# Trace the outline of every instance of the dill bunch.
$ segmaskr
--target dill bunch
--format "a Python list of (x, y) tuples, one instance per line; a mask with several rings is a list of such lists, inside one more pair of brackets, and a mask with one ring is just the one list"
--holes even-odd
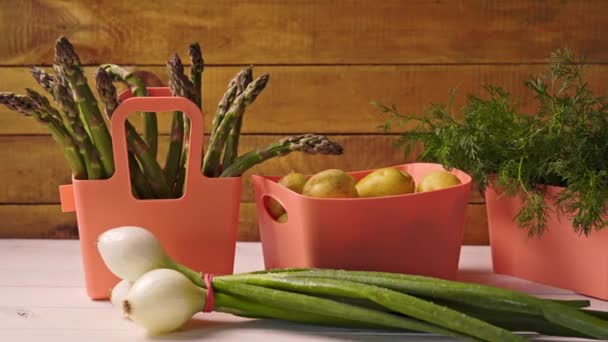
[[(448, 169), (457, 168), (470, 174), (482, 193), (488, 186), (502, 188), (508, 196), (521, 196), (522, 206), (514, 218), (518, 225), (527, 229), (529, 236), (541, 235), (545, 228), (549, 211), (556, 210), (572, 219), (573, 227), (578, 233), (588, 235), (595, 230), (600, 230), (608, 226), (608, 104), (603, 97), (595, 96), (584, 80), (584, 62), (577, 59), (569, 49), (553, 51), (547, 72), (525, 80), (526, 87), (533, 92), (538, 105), (535, 113), (522, 114), (515, 99), (505, 90), (497, 86), (484, 86), (481, 94), (468, 96), (463, 108), (453, 109), (453, 91), (446, 104), (431, 104), (421, 116), (400, 114), (395, 106), (372, 103), (389, 116), (383, 128), (389, 131), (394, 124), (409, 127), (399, 135), (397, 143), (408, 154), (418, 145), (424, 146), (418, 159), (439, 163)], [(556, 198), (557, 207), (553, 208), (547, 205), (544, 197), (546, 185), (566, 187)], [(457, 119), (453, 112), (460, 112), (462, 119)]]

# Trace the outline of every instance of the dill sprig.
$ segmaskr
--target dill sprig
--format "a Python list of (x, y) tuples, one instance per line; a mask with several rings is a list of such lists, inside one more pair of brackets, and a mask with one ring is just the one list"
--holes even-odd
[[(519, 111), (517, 103), (508, 92), (498, 86), (484, 86), (481, 95), (469, 95), (465, 105), (457, 111), (453, 107), (454, 92), (450, 94), (447, 104), (431, 104), (421, 116), (399, 114), (397, 107), (373, 103), (390, 117), (383, 127), (388, 131), (394, 123), (407, 128), (400, 136), (397, 143), (409, 154), (415, 146), (424, 145), (419, 159), (441, 163), (445, 167), (462, 169), (470, 174), (482, 192), (489, 186), (502, 188), (508, 196), (520, 196), (523, 205), (513, 220), (520, 226), (526, 228), (530, 236), (541, 235), (544, 231), (550, 210), (557, 210), (571, 218), (575, 231), (586, 235), (606, 227), (608, 215), (608, 104), (603, 97), (594, 96), (584, 79), (584, 62), (576, 58), (570, 49), (555, 50), (550, 56), (551, 62), (546, 72), (525, 81), (526, 87), (533, 92), (538, 103), (537, 112), (527, 115)], [(558, 195), (556, 208), (550, 207), (545, 200), (545, 184), (566, 187)], [(454, 111), (460, 112), (463, 119), (457, 120)]]

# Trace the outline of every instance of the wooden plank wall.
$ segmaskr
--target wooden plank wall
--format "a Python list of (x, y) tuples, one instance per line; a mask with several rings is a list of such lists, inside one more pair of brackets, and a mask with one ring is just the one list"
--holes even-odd
[[(403, 163), (407, 159), (392, 146), (395, 136), (381, 133), (376, 127), (386, 119), (368, 104), (373, 100), (395, 104), (405, 113), (420, 113), (426, 104), (445, 100), (450, 89), (458, 87), (457, 103), (462, 103), (465, 94), (477, 91), (482, 84), (498, 84), (517, 95), (524, 106), (531, 109), (531, 98), (521, 85), (525, 78), (542, 70), (550, 50), (568, 46), (587, 57), (589, 82), (597, 91), (605, 91), (608, 79), (608, 44), (603, 33), (608, 32), (608, 1), (398, 1), (253, 0), (233, 1), (150, 1), (141, 6), (127, 1), (0, 0), (0, 90), (21, 92), (26, 87), (37, 87), (28, 74), (29, 65), (52, 65), (53, 40), (63, 33), (76, 45), (90, 76), (95, 65), (110, 62), (154, 72), (165, 81), (164, 62), (171, 52), (180, 52), (185, 58), (187, 44), (193, 40), (201, 41), (208, 66), (204, 75), (204, 102), (211, 113), (228, 81), (243, 65), (256, 64), (256, 73), (271, 72), (270, 86), (246, 115), (244, 126), (243, 150), (259, 146), (288, 133), (307, 132), (325, 133), (344, 145), (347, 153), (339, 158), (292, 155), (265, 163), (248, 173), (281, 174), (293, 169), (311, 173), (330, 167), (357, 170)], [(67, 167), (46, 131), (34, 122), (0, 108), (0, 237), (74, 238), (77, 232), (74, 215), (59, 213), (57, 185), (70, 182)], [(483, 199), (474, 195), (469, 206), (465, 242), (472, 244), (487, 244), (487, 225)], [(258, 240), (252, 192), (246, 177), (242, 205), (240, 239)], [(162, 124), (166, 133), (168, 119), (163, 117)]]

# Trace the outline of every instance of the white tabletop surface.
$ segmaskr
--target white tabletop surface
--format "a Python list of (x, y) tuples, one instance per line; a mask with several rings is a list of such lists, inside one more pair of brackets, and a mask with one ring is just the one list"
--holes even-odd
[[(220, 313), (197, 314), (187, 328), (171, 334), (153, 338), (147, 337), (143, 331), (133, 323), (125, 319), (106, 301), (91, 301), (85, 294), (77, 240), (0, 240), (0, 342), (42, 342), (150, 341), (279, 341), (283, 342), (300, 341), (447, 341), (451, 339), (435, 336), (361, 330), (352, 330), (301, 325), (271, 320), (248, 320)], [(521, 291), (549, 298), (570, 299), (585, 298), (568, 291), (491, 273), (489, 247), (463, 247), (460, 265), (461, 280), (488, 284)], [(241, 272), (263, 269), (260, 243), (238, 243), (235, 271)], [(591, 299), (593, 309), (608, 310), (608, 302)], [(542, 337), (542, 340), (559, 340)], [(574, 339), (562, 339), (569, 342)]]

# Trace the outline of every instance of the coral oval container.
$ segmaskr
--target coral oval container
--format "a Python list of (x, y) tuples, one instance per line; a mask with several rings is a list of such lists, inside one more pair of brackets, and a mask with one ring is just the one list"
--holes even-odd
[[(471, 183), (470, 175), (458, 170), (451, 170), (463, 184), (436, 191), (375, 198), (333, 199), (312, 198), (298, 194), (276, 183), (280, 177), (252, 176), (265, 263), (265, 268), (309, 267), (392, 272), (424, 275), (452, 279), (456, 278)], [(429, 172), (442, 169), (441, 164), (413, 163), (395, 167), (411, 174), (417, 183)], [(288, 213), (288, 221), (280, 224), (271, 217), (266, 208), (267, 198), (272, 198), (281, 203)], [(348, 173), (358, 180), (374, 170)]]
[[(129, 90), (121, 94), (121, 103), (112, 116), (111, 127), (116, 172), (111, 178), (103, 180), (73, 180), (73, 184), (60, 187), (62, 211), (76, 211), (87, 294), (94, 299), (108, 298), (110, 289), (119, 281), (106, 267), (97, 251), (96, 244), (98, 236), (106, 230), (120, 226), (132, 225), (146, 228), (158, 238), (169, 255), (177, 261), (199, 271), (217, 274), (229, 274), (233, 272), (234, 254), (237, 234), (241, 187), (241, 178), (207, 178), (200, 171), (203, 143), (203, 121), (202, 114), (195, 104), (184, 98), (171, 96), (168, 88), (148, 88), (149, 97), (131, 97)], [(186, 175), (184, 195), (177, 199), (140, 200), (133, 197), (131, 192), (124, 124), (128, 114), (139, 111), (165, 112), (177, 110), (187, 114), (191, 123), (190, 147)]]

